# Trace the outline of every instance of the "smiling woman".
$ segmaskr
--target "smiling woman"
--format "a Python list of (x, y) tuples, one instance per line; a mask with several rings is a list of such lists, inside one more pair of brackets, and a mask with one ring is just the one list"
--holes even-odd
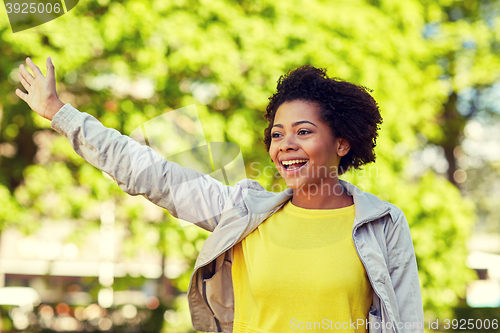
[(299, 101), (308, 102), (316, 106), (316, 117), (327, 125), (334, 137), (343, 138), (348, 141), (350, 147), (338, 167), (340, 175), (352, 168), (358, 168), (362, 165), (375, 161), (374, 149), (376, 145), (376, 140), (382, 119), (377, 103), (369, 93), (367, 88), (335, 78), (329, 78), (324, 70), (308, 66), (303, 66), (281, 77), (277, 86), (277, 92), (270, 98), (265, 117), (269, 121), (269, 125), (265, 130), (264, 144), (269, 151), (273, 139), (272, 128), (280, 125), (275, 123), (275, 118), (281, 105), (287, 102)]
[[(38, 114), (50, 120), (52, 128), (65, 136), (78, 154), (91, 164), (110, 175), (127, 194), (143, 196), (177, 217), (182, 213), (183, 219), (212, 232), (201, 249), (189, 285), (188, 298), (194, 329), (207, 332), (249, 332), (272, 333), (294, 332), (303, 323), (309, 323), (313, 330), (341, 328), (347, 332), (423, 332), (423, 309), (416, 260), (409, 228), (403, 212), (395, 206), (338, 178), (344, 172), (375, 160), (374, 148), (381, 117), (376, 103), (365, 88), (340, 80), (327, 77), (326, 71), (309, 66), (300, 67), (279, 79), (276, 93), (271, 97), (266, 116), (269, 122), (264, 141), (271, 157), (290, 189), (279, 193), (269, 192), (254, 180), (244, 178), (234, 186), (224, 185), (211, 177), (162, 158), (148, 146), (144, 146), (115, 130), (104, 126), (92, 116), (60, 101), (55, 88), (54, 65), (47, 59), (47, 79), (31, 60), (26, 60), (34, 76), (21, 65), (20, 80), (27, 93), (17, 89), (16, 93)], [(144, 169), (139, 176), (134, 174), (134, 165), (146, 160), (156, 161)], [(180, 198), (183, 206), (174, 205), (173, 197)]]
[[(358, 168), (364, 164), (375, 161), (374, 149), (376, 142), (378, 127), (382, 120), (377, 104), (366, 88), (338, 79), (330, 79), (324, 70), (308, 66), (303, 66), (281, 77), (278, 83), (277, 91), (270, 99), (265, 118), (269, 121), (269, 125), (265, 130), (265, 145), (273, 161), (289, 187), (295, 190), (292, 203), (300, 207), (328, 209), (340, 208), (352, 203), (352, 199), (343, 191), (337, 177), (352, 168)], [(303, 160), (303, 162), (290, 164), (290, 161)]]
[[(234, 332), (291, 332), (299, 327), (316, 331), (336, 327), (352, 332), (380, 331), (423, 332), (423, 313), (417, 271), (411, 239), (404, 215), (395, 207), (338, 179), (341, 174), (375, 160), (374, 148), (382, 118), (377, 104), (366, 88), (338, 79), (329, 78), (324, 70), (309, 66), (304, 66), (290, 72), (279, 79), (276, 92), (270, 99), (265, 117), (269, 122), (263, 139), (271, 159), (293, 193), (291, 199), (234, 247), (232, 270), (235, 300)], [(396, 226), (402, 231), (397, 246), (391, 243), (391, 236), (383, 229)], [(388, 268), (404, 262), (407, 272), (400, 269), (389, 273)], [(382, 276), (383, 285), (377, 283), (375, 276)], [(301, 327), (297, 323), (310, 323), (310, 327)], [(396, 256), (400, 250), (404, 257)], [(381, 248), (378, 239), (384, 240)]]
[(352, 197), (346, 194), (341, 190), (335, 199), (336, 194), (333, 190), (340, 187), (336, 172), (342, 159), (350, 150), (348, 142), (342, 138), (335, 138), (329, 126), (320, 119), (320, 107), (314, 102), (299, 100), (283, 103), (276, 112), (275, 119), (271, 133), (272, 139), (269, 149), (269, 153), (277, 168), (289, 187), (296, 191), (291, 203), (299, 207), (317, 209), (332, 209), (353, 204)]

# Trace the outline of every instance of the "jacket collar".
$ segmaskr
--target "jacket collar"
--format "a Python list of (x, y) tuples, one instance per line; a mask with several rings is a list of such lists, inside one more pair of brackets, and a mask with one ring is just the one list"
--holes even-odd
[[(373, 194), (363, 191), (354, 185), (344, 180), (339, 179), (340, 183), (346, 191), (348, 193), (353, 197), (355, 208), (355, 218), (354, 227), (359, 224), (374, 220), (383, 216), (389, 213), (391, 209), (391, 204), (383, 201)], [(250, 207), (252, 214), (261, 214), (270, 215), (274, 213), (293, 197), (293, 191), (291, 188), (287, 188), (286, 190), (278, 193), (266, 191), (259, 191), (253, 195), (246, 196), (247, 203)]]
[(339, 179), (340, 184), (343, 186), (347, 193), (349, 193), (353, 198), (355, 209), (355, 218), (354, 227), (359, 224), (370, 221), (374, 220), (383, 216), (390, 212), (391, 206), (390, 204), (380, 199), (376, 196), (370, 193), (362, 191), (354, 185), (346, 181)]

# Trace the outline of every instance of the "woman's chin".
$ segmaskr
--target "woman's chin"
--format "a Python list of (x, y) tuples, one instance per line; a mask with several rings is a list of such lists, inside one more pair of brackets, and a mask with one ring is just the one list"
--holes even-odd
[(300, 188), (304, 186), (304, 182), (299, 179), (286, 179), (286, 182), (287, 186), (295, 191), (296, 191)]

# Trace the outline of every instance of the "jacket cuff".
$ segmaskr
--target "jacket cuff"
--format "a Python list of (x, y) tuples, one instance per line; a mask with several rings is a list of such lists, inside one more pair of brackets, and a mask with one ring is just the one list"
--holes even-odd
[(55, 114), (51, 122), (51, 128), (58, 132), (58, 133), (63, 134), (67, 133), (72, 127), (71, 123), (73, 119), (82, 113), (67, 103)]

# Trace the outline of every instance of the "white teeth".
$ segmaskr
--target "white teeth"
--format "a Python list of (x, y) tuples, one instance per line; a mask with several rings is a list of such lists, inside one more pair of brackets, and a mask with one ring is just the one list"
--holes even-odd
[(308, 160), (304, 160), (306, 159), (302, 160), (294, 160), (282, 161), (282, 164), (288, 167), (287, 170), (294, 170), (300, 168), (300, 166), (292, 166), (292, 165), (297, 163), (308, 162)]
[(282, 164), (286, 165), (290, 165), (296, 163), (308, 162), (306, 161), (308, 160), (289, 160), (287, 161), (282, 161)]

